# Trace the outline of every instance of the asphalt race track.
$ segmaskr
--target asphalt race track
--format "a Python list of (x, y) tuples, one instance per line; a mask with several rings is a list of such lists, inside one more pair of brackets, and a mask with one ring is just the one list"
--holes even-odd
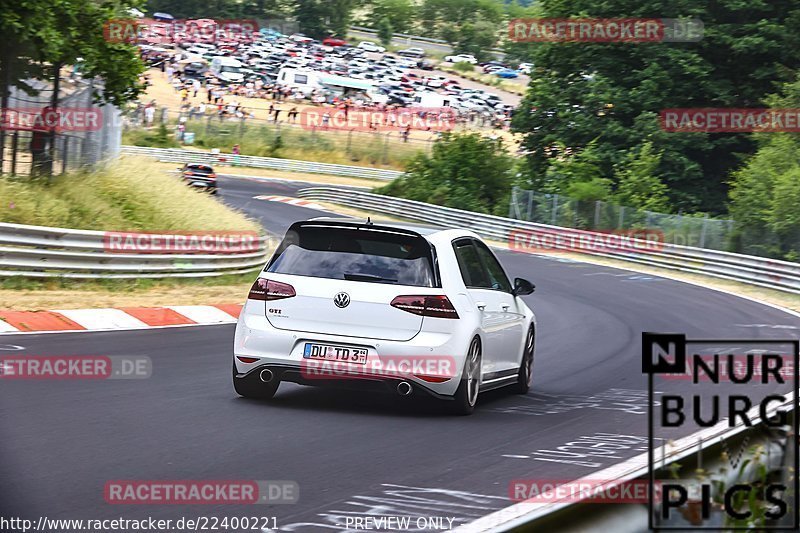
[[(234, 325), (158, 329), (141, 331), (0, 336), (0, 356), (18, 344), (26, 355), (148, 355), (153, 362), (153, 376), (147, 380), (0, 381), (0, 506), (5, 516), (64, 518), (171, 518), (207, 516), (275, 516), (280, 531), (343, 531), (346, 517), (384, 515), (451, 517), (460, 524), (509, 505), (508, 485), (521, 478), (572, 480), (644, 452), (646, 443), (646, 381), (641, 372), (641, 331), (681, 332), (695, 338), (798, 338), (799, 318), (751, 301), (675, 281), (598, 266), (500, 251), (498, 255), (511, 276), (523, 276), (537, 285), (536, 293), (524, 298), (537, 314), (539, 327), (532, 393), (523, 397), (496, 391), (482, 396), (473, 417), (451, 417), (428, 401), (282, 384), (274, 401), (268, 404), (238, 398), (231, 386), (231, 347)], [(108, 480), (295, 480), (301, 487), (298, 504), (238, 506), (214, 505), (111, 505), (104, 502), (103, 487)], [(298, 184), (221, 178), (220, 199), (258, 218), (268, 231), (280, 234), (294, 221), (321, 215), (304, 208), (252, 198), (258, 194), (295, 195)], [(612, 456), (589, 456), (567, 463), (546, 452), (584, 438), (605, 437), (628, 444)], [(242, 301), (245, 294), (231, 294), (231, 302)]]

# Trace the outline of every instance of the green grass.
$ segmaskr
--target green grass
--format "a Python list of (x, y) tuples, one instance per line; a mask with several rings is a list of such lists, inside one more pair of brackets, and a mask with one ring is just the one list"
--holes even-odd
[[(221, 122), (217, 118), (192, 120), (186, 123), (186, 131), (195, 133), (194, 147), (205, 149), (219, 148), (227, 153), (234, 144), (239, 144), (242, 155), (294, 159), (315, 162), (370, 166), (404, 170), (409, 160), (429, 146), (428, 142), (414, 141), (403, 143), (397, 134), (354, 132), (323, 132), (307, 130), (300, 127), (283, 125), (279, 128), (274, 125), (233, 121)], [(180, 145), (171, 134), (166, 141), (155, 130), (131, 129), (123, 133), (123, 144), (153, 147), (179, 147)]]
[[(137, 293), (156, 288), (163, 289), (191, 286), (200, 283), (205, 287), (220, 286), (230, 286), (251, 283), (256, 275), (256, 268), (250, 273), (225, 275), (212, 277), (190, 278), (173, 278), (153, 279), (149, 278), (131, 279), (81, 279), (59, 278), (31, 278), (12, 276), (0, 278), (0, 290), (62, 290), (105, 291), (117, 293)], [(231, 295), (234, 300), (240, 295)]]
[(83, 229), (118, 231), (261, 231), (258, 224), (204, 193), (186, 186), (174, 175), (167, 174), (150, 162), (138, 159), (117, 161), (95, 171), (55, 177), (50, 181), (40, 178), (0, 176), (0, 222)]

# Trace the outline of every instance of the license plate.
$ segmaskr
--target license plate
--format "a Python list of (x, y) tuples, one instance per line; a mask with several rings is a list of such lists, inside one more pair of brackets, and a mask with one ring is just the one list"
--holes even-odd
[(304, 349), (303, 357), (309, 359), (317, 359), (346, 362), (358, 364), (366, 364), (367, 357), (368, 353), (368, 349), (310, 343), (306, 343)]

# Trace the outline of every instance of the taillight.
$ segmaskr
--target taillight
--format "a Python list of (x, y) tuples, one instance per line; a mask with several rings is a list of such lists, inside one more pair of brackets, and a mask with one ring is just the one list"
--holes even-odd
[(193, 175), (193, 172), (191, 171), (186, 171), (185, 170), (184, 175), (189, 175), (189, 176)]
[(441, 295), (411, 295), (409, 296), (398, 296), (393, 299), (390, 305), (404, 311), (422, 316), (455, 319), (459, 318), (458, 314), (447, 296)]
[(212, 179), (216, 179), (217, 177), (217, 175), (213, 173), (212, 173), (208, 175), (208, 178)]
[(252, 300), (268, 301), (294, 297), (296, 294), (295, 290), (291, 285), (277, 281), (258, 278), (249, 291), (248, 298)]

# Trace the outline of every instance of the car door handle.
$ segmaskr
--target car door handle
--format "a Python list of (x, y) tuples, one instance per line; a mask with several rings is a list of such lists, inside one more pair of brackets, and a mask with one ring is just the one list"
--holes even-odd
[(486, 307), (486, 304), (483, 302), (477, 302), (476, 305), (479, 310), (484, 311)]

